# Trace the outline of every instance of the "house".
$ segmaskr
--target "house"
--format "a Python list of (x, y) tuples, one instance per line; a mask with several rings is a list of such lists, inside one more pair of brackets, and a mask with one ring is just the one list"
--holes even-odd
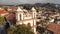
[(51, 31), (55, 34), (60, 34), (60, 25), (59, 24), (51, 23), (50, 23), (47, 28), (47, 29)]
[(8, 12), (2, 9), (0, 9), (0, 15), (3, 16), (8, 14)]

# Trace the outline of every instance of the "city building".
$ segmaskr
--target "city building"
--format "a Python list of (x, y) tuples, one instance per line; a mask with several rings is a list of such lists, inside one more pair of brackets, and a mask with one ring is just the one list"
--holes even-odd
[(51, 31), (55, 34), (60, 34), (60, 25), (59, 24), (51, 23), (49, 24), (47, 29), (50, 31)]

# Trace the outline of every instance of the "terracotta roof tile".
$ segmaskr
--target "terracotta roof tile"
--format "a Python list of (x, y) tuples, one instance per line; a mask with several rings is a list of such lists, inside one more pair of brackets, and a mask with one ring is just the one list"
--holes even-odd
[(56, 33), (60, 34), (60, 25), (58, 24), (52, 23), (50, 24), (49, 24), (47, 29)]
[(3, 10), (0, 10), (0, 14), (6, 14), (9, 13)]

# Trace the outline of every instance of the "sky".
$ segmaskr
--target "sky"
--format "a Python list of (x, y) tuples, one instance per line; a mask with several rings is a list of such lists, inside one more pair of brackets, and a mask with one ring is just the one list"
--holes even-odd
[(60, 0), (0, 0), (0, 5), (13, 5), (24, 4), (28, 3), (29, 4), (40, 3), (49, 3), (47, 2), (51, 3), (55, 3), (60, 4)]

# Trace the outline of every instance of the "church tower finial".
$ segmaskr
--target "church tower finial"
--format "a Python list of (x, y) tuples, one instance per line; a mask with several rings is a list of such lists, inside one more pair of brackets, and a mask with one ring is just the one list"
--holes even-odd
[(19, 6), (17, 10), (19, 13), (19, 11), (23, 11)]

